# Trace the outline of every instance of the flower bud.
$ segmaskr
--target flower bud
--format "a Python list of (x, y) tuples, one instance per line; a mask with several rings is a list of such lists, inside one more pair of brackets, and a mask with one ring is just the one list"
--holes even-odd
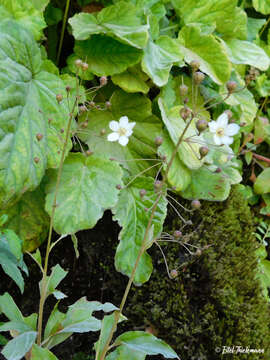
[(238, 84), (234, 81), (228, 81), (226, 84), (227, 89), (229, 93), (231, 93), (236, 89), (237, 85)]
[(82, 122), (81, 125), (82, 128), (87, 128), (88, 126), (88, 122), (86, 121), (84, 122)]
[(184, 108), (181, 108), (180, 112), (180, 116), (181, 116), (183, 120), (187, 120), (188, 118), (191, 114), (191, 109), (187, 107), (182, 107)]
[(94, 101), (90, 101), (89, 104), (90, 107), (93, 108), (95, 107), (95, 102)]
[(159, 136), (158, 135), (155, 139), (155, 143), (158, 147), (159, 146), (163, 143), (163, 138)]
[(191, 67), (193, 71), (197, 71), (199, 69), (200, 65), (200, 64), (197, 60), (193, 60), (190, 64)]
[(105, 129), (101, 129), (100, 132), (101, 137), (102, 136), (106, 134), (106, 130)]
[(37, 163), (40, 161), (39, 157), (34, 157), (34, 162)]
[(80, 68), (82, 66), (83, 62), (81, 59), (76, 59), (75, 62), (76, 67)]
[(182, 236), (182, 232), (179, 230), (175, 230), (173, 234), (173, 236), (177, 239), (181, 238)]
[(179, 88), (180, 92), (180, 96), (182, 96), (182, 97), (186, 95), (187, 95), (188, 91), (188, 87), (186, 85), (182, 84)]
[(141, 189), (139, 193), (141, 198), (143, 198), (146, 194), (147, 193), (145, 189)]
[(61, 128), (60, 131), (60, 133), (64, 133), (65, 132), (64, 128)]
[(71, 91), (71, 86), (67, 85), (69, 86), (66, 86), (66, 91), (69, 92)]
[(103, 77), (100, 77), (99, 81), (100, 79), (100, 86), (105, 86), (107, 83), (107, 77), (105, 76), (101, 76)]
[(161, 189), (163, 185), (162, 181), (158, 180), (156, 180), (154, 184), (154, 186), (156, 190)]
[(93, 151), (89, 149), (86, 151), (86, 156), (91, 156), (93, 153)]
[(207, 155), (209, 151), (208, 147), (204, 146), (203, 146), (199, 148), (199, 151), (202, 158), (206, 156)]
[(85, 105), (81, 105), (80, 107), (79, 105), (79, 110), (82, 114), (83, 113), (87, 111), (87, 107)]
[(43, 137), (43, 134), (39, 133), (35, 135), (37, 136), (36, 137), (38, 141), (41, 141)]
[(222, 170), (219, 166), (215, 171), (215, 173), (219, 173), (223, 171)]
[(108, 100), (105, 104), (107, 108), (110, 108), (111, 106), (111, 102), (109, 101)]
[(197, 249), (195, 253), (196, 256), (201, 256), (202, 252), (202, 250), (201, 249)]
[(184, 97), (183, 103), (186, 104), (189, 102), (189, 98), (187, 96), (185, 99)]
[(63, 99), (63, 95), (61, 94), (57, 94), (56, 97), (57, 102), (60, 103)]
[(117, 184), (116, 187), (116, 189), (121, 190), (122, 188), (120, 184)]
[(89, 67), (87, 63), (84, 62), (84, 64), (83, 62), (81, 66), (83, 71), (84, 71), (88, 70), (88, 66)]
[(175, 269), (174, 269), (170, 271), (170, 274), (171, 278), (176, 278), (178, 275), (178, 271)]
[(242, 127), (246, 126), (246, 122), (241, 122), (240, 125), (240, 127)]
[(196, 85), (198, 85), (204, 80), (205, 76), (202, 72), (198, 71), (194, 73), (194, 81)]
[(231, 119), (233, 115), (232, 111), (228, 109), (223, 112), (226, 113), (228, 117), (228, 119)]
[(201, 206), (201, 204), (199, 200), (196, 199), (191, 202), (191, 207), (195, 210), (199, 209)]
[(199, 132), (200, 133), (204, 131), (207, 127), (208, 126), (208, 122), (206, 120), (202, 119), (198, 120), (196, 123), (196, 127)]

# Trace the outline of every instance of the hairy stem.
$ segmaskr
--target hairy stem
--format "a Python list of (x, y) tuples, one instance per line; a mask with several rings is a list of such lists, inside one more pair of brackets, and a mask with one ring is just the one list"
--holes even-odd
[(57, 54), (57, 57), (56, 62), (58, 66), (60, 58), (63, 42), (64, 36), (67, 20), (68, 13), (70, 4), (70, 0), (67, 0), (66, 3), (65, 11), (63, 20), (61, 32), (59, 46)]
[[(141, 247), (131, 274), (122, 299), (119, 309), (116, 313), (115, 320), (105, 345), (101, 353), (99, 360), (104, 360), (108, 350), (114, 333), (117, 327), (117, 324), (120, 318), (120, 316), (123, 310), (131, 287), (134, 280), (136, 271), (140, 260), (145, 250), (145, 246), (147, 241), (149, 232), (151, 228), (156, 209), (161, 198), (164, 193), (160, 192), (157, 197), (152, 208), (151, 213), (146, 229)], [(194, 117), (193, 114), (190, 119), (187, 123), (180, 137), (179, 138), (171, 157), (166, 169), (164, 176), (162, 180), (162, 187), (166, 183), (167, 177), (178, 150), (184, 138), (184, 136), (190, 125)]]

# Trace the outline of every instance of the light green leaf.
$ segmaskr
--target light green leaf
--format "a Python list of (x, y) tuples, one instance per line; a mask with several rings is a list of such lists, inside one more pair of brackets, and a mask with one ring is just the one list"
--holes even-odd
[(252, 0), (253, 5), (256, 10), (257, 11), (263, 14), (269, 14), (270, 12), (270, 4), (269, 0)]
[(12, 321), (17, 321), (21, 322), (24, 321), (24, 317), (15, 303), (12, 297), (7, 293), (3, 294), (5, 295), (0, 296), (0, 312), (4, 313), (9, 320)]
[(1, 332), (10, 331), (14, 331), (14, 330), (20, 333), (26, 332), (28, 331), (32, 331), (33, 329), (26, 324), (24, 323), (26, 322), (18, 321), (9, 321), (11, 322), (7, 322), (0, 326), (0, 330)]
[(44, 209), (45, 202), (45, 198), (44, 194), (41, 189), (37, 189), (36, 191), (30, 192), (25, 193), (16, 204), (4, 211), (8, 215), (8, 221), (6, 227), (15, 231), (18, 236), (23, 240), (23, 251), (32, 251), (44, 241), (46, 237), (49, 225), (49, 217)]
[(33, 5), (36, 9), (40, 11), (44, 11), (50, 0), (32, 0)]
[(137, 49), (106, 36), (98, 35), (93, 35), (90, 40), (76, 42), (74, 50), (76, 58), (81, 58), (86, 60), (89, 66), (88, 71), (98, 76), (113, 75), (121, 73), (127, 69), (127, 68), (136, 64), (140, 61), (142, 55), (141, 51)]
[(114, 84), (118, 85), (120, 87), (128, 93), (141, 92), (145, 94), (149, 92), (149, 87), (146, 83), (148, 76), (141, 71), (139, 67), (135, 66), (130, 68), (129, 68), (124, 72), (120, 74), (114, 75), (111, 78)]
[(136, 7), (129, 3), (124, 2), (120, 2), (114, 5), (106, 7), (95, 15), (84, 13), (77, 14), (70, 19), (69, 19), (73, 32), (74, 37), (78, 40), (87, 40), (91, 34), (105, 34), (114, 37), (123, 42), (129, 45), (140, 49), (145, 47), (148, 37), (148, 25), (141, 25), (140, 19), (136, 14)]
[(260, 173), (256, 180), (254, 184), (254, 191), (258, 194), (262, 194), (269, 193), (270, 191), (270, 168), (266, 168)]
[[(122, 229), (119, 235), (120, 242), (116, 251), (115, 262), (116, 270), (130, 276), (144, 239), (145, 233), (151, 214), (151, 209), (156, 200), (158, 195), (154, 190), (154, 180), (149, 177), (140, 177), (133, 181), (128, 187), (121, 190), (118, 203), (113, 210), (115, 220), (117, 220)], [(135, 276), (134, 283), (139, 284), (144, 283), (150, 278), (152, 270), (152, 263), (151, 258), (145, 251), (140, 260)], [(166, 209), (167, 203), (166, 198), (162, 196), (157, 206), (152, 222), (153, 226), (153, 238), (149, 239), (151, 241), (159, 235), (162, 230), (162, 226), (166, 216)], [(141, 198), (140, 193), (142, 189), (146, 189), (146, 195)]]
[[(183, 163), (180, 159), (178, 154), (177, 154), (170, 168), (169, 172), (167, 176), (169, 184), (174, 187), (176, 191), (181, 191), (186, 189), (189, 184), (191, 180), (191, 172)], [(169, 161), (171, 157), (175, 147), (172, 141), (167, 133), (164, 133), (163, 137), (163, 141), (162, 145), (158, 149), (158, 151), (161, 155), (166, 156), (167, 162)], [(163, 167), (164, 171), (166, 170), (166, 166)]]
[[(156, 159), (156, 152), (155, 137), (162, 134), (162, 123), (158, 118), (152, 115), (151, 106), (151, 101), (146, 97), (141, 94), (129, 94), (119, 90), (114, 92), (110, 100), (111, 104), (111, 108), (107, 110), (92, 110), (89, 114), (83, 116), (79, 122), (84, 122), (88, 117), (91, 118), (86, 129), (82, 132), (78, 131), (78, 134), (81, 140), (88, 144), (89, 148), (93, 151), (95, 155), (108, 159), (113, 158), (119, 159), (122, 165), (133, 173), (136, 174), (154, 165), (156, 165), (152, 174), (156, 174), (159, 164), (153, 161), (139, 161), (134, 159)], [(114, 120), (118, 121), (121, 116), (127, 116), (130, 122), (136, 122), (133, 132), (126, 147), (122, 146), (117, 142), (109, 142), (107, 139), (108, 134), (111, 133), (109, 126), (110, 121)], [(105, 135), (100, 135), (103, 129), (105, 130)], [(146, 174), (151, 174), (149, 170)]]
[(214, 173), (204, 166), (199, 169), (192, 172), (192, 176), (190, 185), (181, 194), (184, 198), (192, 200), (193, 199), (198, 199), (214, 201), (222, 201), (226, 199), (229, 195), (230, 189), (230, 183), (225, 175), (221, 173)]
[(29, 0), (0, 0), (0, 21), (8, 19), (16, 20), (19, 24), (31, 31), (37, 41), (42, 37), (42, 29), (46, 27), (46, 24), (43, 17), (42, 13), (43, 9), (37, 7), (35, 3), (33, 5), (33, 1)]
[(237, 0), (190, 0), (186, 1), (180, 0), (171, 0), (176, 10), (184, 21), (185, 24), (197, 23), (201, 23), (210, 25), (214, 24), (218, 33), (227, 38), (233, 38), (246, 39), (247, 31), (247, 16), (244, 10), (237, 7)]
[[(1, 153), (0, 166), (0, 201), (2, 209), (10, 205), (10, 201), (16, 199), (28, 190), (34, 190), (39, 184), (44, 174), (46, 167), (57, 167), (60, 161), (60, 149), (62, 148), (64, 135), (60, 133), (60, 129), (64, 127), (67, 121), (69, 111), (65, 101), (58, 105), (55, 97), (57, 93), (65, 94), (65, 87), (59, 77), (41, 70), (42, 61), (40, 49), (29, 32), (15, 22), (8, 21), (0, 23), (0, 118), (0, 149)], [(36, 134), (40, 134), (44, 137), (39, 141)], [(48, 118), (53, 118), (49, 125)]]
[(50, 276), (47, 277), (48, 284), (47, 285), (47, 296), (54, 293), (56, 289), (56, 288), (63, 279), (64, 279), (68, 272), (64, 270), (63, 270), (59, 264), (58, 264), (52, 268)]
[(194, 60), (198, 61), (200, 64), (200, 69), (207, 74), (218, 84), (222, 84), (229, 80), (231, 71), (231, 64), (225, 51), (222, 45), (213, 35), (203, 34), (198, 26), (194, 25), (184, 26), (179, 33), (179, 43), (180, 49), (184, 56), (186, 62), (189, 63)]
[(58, 358), (52, 353), (47, 349), (41, 347), (36, 344), (34, 344), (32, 349), (31, 358), (33, 360), (58, 360)]
[[(75, 233), (80, 230), (92, 228), (102, 216), (105, 209), (111, 208), (117, 201), (118, 191), (115, 186), (121, 183), (122, 172), (120, 166), (116, 163), (93, 156), (87, 157), (80, 153), (71, 153), (65, 161), (63, 168), (57, 199), (57, 205), (54, 218), (54, 227), (57, 232), (61, 234), (70, 234)], [(57, 171), (52, 171), (47, 189), (46, 206), (46, 211), (51, 215), (56, 183)]]
[(66, 334), (68, 333), (65, 333), (59, 334), (59, 330), (60, 332), (63, 327), (61, 325), (66, 316), (67, 315), (63, 313), (58, 310), (58, 303), (57, 303), (52, 311), (46, 324), (44, 335), (44, 346), (49, 349), (66, 340), (68, 337), (72, 335), (72, 333)]
[(247, 22), (247, 29), (248, 31), (247, 40), (251, 42), (257, 38), (259, 30), (260, 30), (265, 23), (267, 21), (264, 19), (260, 19), (248, 17)]
[(178, 355), (174, 351), (170, 346), (163, 341), (157, 338), (153, 335), (142, 331), (129, 331), (119, 336), (115, 341), (114, 345), (124, 345), (132, 351), (135, 350), (144, 353), (148, 355), (156, 355), (160, 354), (167, 358), (175, 358), (179, 359)]
[(224, 43), (230, 59), (234, 64), (245, 64), (253, 66), (263, 71), (267, 70), (270, 65), (270, 59), (263, 49), (254, 43), (237, 39), (230, 39)]
[(135, 351), (133, 348), (132, 350), (126, 346), (125, 345), (121, 345), (117, 347), (115, 351), (111, 352), (106, 358), (106, 360), (127, 360), (125, 359), (134, 360), (145, 360), (146, 356), (146, 354), (141, 352), (142, 351)]
[(162, 86), (166, 84), (168, 80), (170, 71), (173, 64), (182, 60), (184, 56), (183, 55), (184, 52), (180, 51), (179, 47), (176, 40), (164, 35), (159, 37), (155, 42), (150, 39), (144, 51), (144, 55), (142, 61), (142, 67), (143, 71), (147, 73), (152, 79), (155, 84), (159, 86)]
[[(199, 149), (200, 147), (200, 137), (196, 135), (196, 130), (195, 125), (193, 120), (191, 124), (185, 134), (184, 139), (180, 145), (178, 151), (179, 159), (190, 169), (197, 169), (203, 165), (200, 159)], [(186, 126), (186, 124), (179, 114), (181, 106), (172, 107), (169, 111), (166, 107), (162, 98), (159, 98), (158, 102), (162, 117), (162, 119), (170, 135), (171, 140), (173, 141), (174, 145), (176, 145)], [(192, 142), (184, 141), (192, 136)]]
[(17, 336), (13, 339), (7, 343), (7, 344), (4, 348), (1, 353), (4, 355), (7, 360), (18, 360), (22, 359), (25, 354), (30, 350), (35, 341), (37, 334), (37, 332), (33, 331), (23, 332), (22, 334)]

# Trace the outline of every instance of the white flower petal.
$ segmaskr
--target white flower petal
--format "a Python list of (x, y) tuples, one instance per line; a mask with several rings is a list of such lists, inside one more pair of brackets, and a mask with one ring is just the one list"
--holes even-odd
[(229, 145), (233, 143), (233, 138), (230, 137), (225, 135), (226, 136), (224, 136), (220, 138), (222, 144), (227, 145)]
[(225, 130), (225, 134), (228, 136), (233, 136), (237, 134), (240, 129), (240, 126), (236, 124), (229, 124)]
[(127, 129), (125, 135), (126, 136), (128, 137), (132, 135), (133, 131), (131, 129)]
[(218, 117), (216, 121), (218, 125), (218, 128), (224, 128), (224, 130), (227, 126), (228, 122), (228, 115), (225, 113), (222, 114)]
[(214, 137), (214, 141), (216, 145), (221, 145), (222, 144), (221, 139), (221, 137), (215, 134), (214, 133), (213, 139)]
[(112, 133), (107, 136), (107, 140), (112, 142), (115, 141), (119, 140), (119, 134), (116, 132), (114, 132)]
[(113, 131), (117, 132), (119, 128), (119, 124), (118, 122), (113, 120), (113, 122), (112, 120), (109, 124), (109, 128)]
[(212, 133), (216, 133), (217, 128), (218, 130), (218, 125), (216, 121), (212, 121), (208, 123), (209, 131)]
[(128, 123), (126, 127), (127, 130), (132, 130), (136, 124), (136, 122), (130, 122), (132, 123)]
[(120, 136), (119, 140), (119, 144), (123, 146), (126, 146), (129, 140), (127, 136)]
[(126, 128), (126, 127), (128, 124), (128, 117), (126, 116), (122, 116), (119, 120), (120, 127), (122, 127)]

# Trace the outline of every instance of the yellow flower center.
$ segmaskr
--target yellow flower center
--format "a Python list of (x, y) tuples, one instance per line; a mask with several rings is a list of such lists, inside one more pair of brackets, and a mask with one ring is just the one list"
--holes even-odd
[(127, 131), (125, 128), (119, 128), (118, 132), (120, 136), (125, 136)]
[(224, 136), (224, 132), (225, 133), (223, 128), (219, 128), (218, 130), (217, 128), (216, 134), (221, 137), (222, 136)]

